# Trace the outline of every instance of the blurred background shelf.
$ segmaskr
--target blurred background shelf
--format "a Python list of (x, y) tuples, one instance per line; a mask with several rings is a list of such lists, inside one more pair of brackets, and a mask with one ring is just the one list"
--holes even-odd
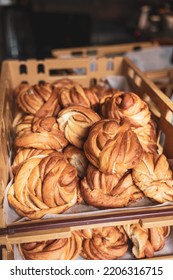
[(87, 0), (57, 0), (0, 0), (0, 59), (9, 58), (17, 58), (22, 59), (35, 57), (39, 58), (50, 57), (52, 49), (73, 47), (129, 43), (139, 41), (158, 40), (164, 44), (173, 44), (172, 19), (173, 1), (169, 0), (164, 1), (158, 0), (134, 0), (129, 2), (128, 0)]

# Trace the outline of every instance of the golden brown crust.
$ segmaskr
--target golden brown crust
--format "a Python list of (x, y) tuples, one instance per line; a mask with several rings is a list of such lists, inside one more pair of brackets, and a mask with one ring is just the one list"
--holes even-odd
[(29, 89), (29, 85), (26, 81), (25, 83), (21, 83), (19, 86), (14, 89), (13, 93), (15, 98), (16, 98), (19, 93), (24, 90), (27, 91)]
[(59, 126), (56, 120), (56, 118), (52, 117), (39, 118), (32, 116), (26, 116), (23, 120), (16, 128), (16, 133), (17, 135), (15, 139), (15, 143), (16, 147), (19, 147), (30, 148), (30, 147), (38, 149), (51, 149), (62, 150), (68, 143), (69, 142), (65, 139), (64, 134), (59, 128)]
[(78, 234), (74, 232), (73, 232), (69, 238), (50, 240), (39, 242), (35, 242), (19, 244), (18, 247), (19, 251), (24, 258), (30, 260), (73, 260), (77, 258), (81, 251), (82, 245), (82, 240)]
[(85, 176), (87, 167), (88, 165), (88, 161), (83, 150), (79, 149), (72, 145), (68, 145), (63, 151), (65, 157), (70, 163), (73, 166), (77, 169), (78, 175), (81, 179), (82, 178)]
[(52, 149), (46, 150), (48, 149), (43, 150), (37, 149), (28, 148), (24, 149), (26, 148), (19, 150), (14, 159), (12, 166), (12, 170), (13, 174), (16, 174), (21, 165), (26, 159), (40, 155), (47, 155), (51, 153), (55, 152), (55, 150), (50, 150)]
[(140, 97), (135, 94), (131, 92), (126, 92), (120, 91), (116, 93), (111, 97), (106, 98), (105, 102), (102, 104), (101, 109), (102, 115), (107, 118), (114, 118), (119, 122), (123, 121), (124, 122), (128, 122), (136, 126), (143, 126), (149, 123), (151, 116), (148, 106)]
[(103, 86), (99, 85), (95, 85), (97, 86), (92, 86), (90, 89), (91, 91), (95, 93), (95, 94), (99, 100), (100, 103), (103, 103), (103, 101), (106, 97), (110, 97), (118, 91), (119, 90), (113, 89), (107, 89)]
[(57, 88), (68, 87), (68, 88), (72, 87), (77, 83), (72, 80), (67, 78), (63, 78), (65, 79), (60, 79), (54, 82), (53, 85), (53, 86)]
[(173, 179), (172, 172), (169, 166), (168, 162), (166, 158), (163, 154), (159, 155), (157, 154), (145, 153), (141, 162), (133, 169), (132, 174), (133, 179), (135, 183), (144, 194), (148, 197), (160, 203), (163, 203), (169, 201), (173, 201)]
[(155, 129), (154, 124), (155, 123), (151, 122), (143, 126), (139, 127), (135, 127), (131, 126), (132, 131), (134, 131), (137, 136), (140, 143), (142, 147), (145, 152), (156, 153), (158, 149), (158, 147), (156, 141), (156, 133)]
[(51, 116), (56, 116), (60, 108), (58, 101), (58, 90), (55, 88), (49, 83), (41, 83), (30, 87), (26, 86), (20, 87), (16, 96), (18, 100), (16, 100), (18, 105), (24, 112), (28, 114), (37, 115), (38, 117)]
[(92, 231), (92, 238), (88, 239), (88, 238), (83, 240), (82, 250), (81, 254), (85, 259), (92, 260), (111, 260), (116, 259), (124, 255), (128, 249), (127, 241), (127, 237), (123, 229), (123, 227), (119, 226), (117, 227), (106, 227), (94, 229)]
[(128, 125), (119, 126), (117, 122), (113, 119), (106, 119), (98, 122), (90, 129), (88, 137), (84, 145), (84, 149), (86, 156), (91, 163), (95, 166), (102, 172), (110, 174), (119, 173), (123, 173), (132, 168), (138, 164), (142, 157), (143, 150), (135, 133), (130, 129)]
[(74, 231), (77, 232), (82, 239), (91, 239), (92, 237), (93, 229), (85, 229), (81, 230)]
[(128, 236), (131, 240), (133, 244), (132, 252), (137, 259), (138, 257), (138, 259), (147, 257), (150, 258), (154, 256), (155, 251), (159, 251), (160, 250), (164, 247), (165, 243), (165, 238), (169, 235), (170, 231), (170, 227), (156, 227), (148, 229), (146, 229), (142, 228), (140, 224), (129, 224), (124, 226), (124, 228)]
[(149, 237), (151, 244), (155, 251), (158, 251), (162, 249), (165, 245), (166, 237), (169, 235), (170, 231), (170, 227), (164, 226), (166, 227), (162, 227), (150, 228), (149, 231)]
[(89, 107), (95, 111), (98, 112), (99, 108), (99, 99), (98, 97), (92, 89), (93, 88), (84, 88), (85, 94), (87, 98), (89, 101), (90, 105)]
[(41, 217), (46, 214), (56, 214), (61, 213), (73, 205), (77, 202), (78, 180), (77, 172), (75, 168), (65, 159), (62, 153), (56, 152), (44, 157), (40, 156), (33, 158), (28, 159), (23, 163), (14, 179), (14, 183), (10, 188), (8, 192), (8, 198), (9, 202), (21, 216), (29, 217), (31, 219), (36, 219)]
[(92, 109), (82, 106), (71, 106), (67, 108), (66, 108), (59, 112), (57, 121), (59, 125), (60, 130), (64, 132), (66, 138), (70, 143), (78, 148), (82, 148), (86, 139), (88, 135), (89, 129), (92, 125), (100, 119), (99, 115), (92, 110)]
[(89, 165), (87, 169), (87, 174), (81, 182), (81, 193), (84, 200), (87, 204), (100, 208), (109, 208), (124, 207), (130, 204), (143, 197), (143, 194), (134, 184), (130, 173), (122, 174), (116, 174), (110, 175), (102, 173), (98, 169), (91, 165)]
[(61, 105), (62, 108), (64, 108), (68, 107), (72, 105), (77, 105), (79, 104), (83, 106), (90, 107), (90, 103), (88, 98), (87, 97), (85, 93), (85, 91), (81, 85), (77, 84), (73, 85), (75, 86), (69, 88), (65, 87), (61, 88), (59, 92), (59, 101)]
[(140, 224), (128, 224), (123, 226), (128, 236), (131, 240), (133, 244), (132, 252), (137, 259), (139, 259), (147, 257), (153, 257), (154, 255), (154, 250), (150, 243), (148, 239), (148, 229), (145, 229), (140, 226)]

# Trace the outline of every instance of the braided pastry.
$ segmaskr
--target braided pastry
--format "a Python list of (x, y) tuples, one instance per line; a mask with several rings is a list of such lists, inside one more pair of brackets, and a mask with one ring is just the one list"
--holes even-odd
[(58, 101), (58, 91), (49, 83), (40, 83), (40, 84), (32, 86), (26, 86), (20, 87), (20, 88), (17, 95), (16, 94), (17, 99), (17, 103), (20, 108), (26, 113), (34, 115), (36, 115), (39, 117), (49, 116), (53, 116), (57, 114), (60, 109), (60, 107)]
[(162, 249), (164, 247), (165, 243), (165, 239), (170, 233), (170, 227), (164, 226), (166, 227), (160, 227), (150, 228), (149, 231), (149, 238), (152, 246), (154, 250), (154, 251), (158, 251)]
[(64, 108), (73, 105), (77, 105), (79, 104), (88, 107), (90, 107), (90, 102), (86, 95), (84, 90), (82, 86), (78, 84), (73, 85), (75, 86), (69, 88), (67, 87), (62, 87), (59, 92), (59, 101), (63, 109)]
[(149, 123), (145, 125), (140, 127), (133, 127), (131, 126), (132, 131), (134, 131), (137, 136), (140, 143), (142, 147), (145, 152), (156, 153), (158, 149), (156, 141), (156, 134), (155, 130), (154, 125), (153, 123)]
[(92, 260), (111, 260), (119, 258), (125, 254), (128, 249), (126, 232), (125, 234), (123, 227), (119, 226), (115, 227), (106, 227), (94, 229), (92, 231), (92, 238), (88, 239), (88, 238), (83, 240), (82, 250), (81, 254), (85, 259)]
[(69, 238), (64, 238), (60, 239), (50, 240), (38, 242), (33, 242), (20, 244), (18, 245), (19, 251), (24, 258), (24, 259), (31, 260), (73, 260), (77, 258), (81, 251), (82, 247), (82, 240), (78, 234), (74, 232), (73, 232)]
[(99, 115), (92, 110), (92, 109), (82, 106), (71, 106), (69, 107), (64, 109), (59, 112), (57, 121), (59, 125), (60, 130), (64, 132), (66, 138), (70, 143), (78, 148), (82, 148), (85, 140), (87, 138), (89, 129), (92, 125), (100, 119)]
[(84, 200), (87, 204), (92, 205), (99, 208), (111, 208), (122, 207), (126, 206), (135, 201), (143, 197), (142, 193), (134, 184), (130, 173), (123, 174), (116, 174), (110, 175), (102, 173), (93, 166), (89, 165), (87, 169), (87, 174), (81, 182), (81, 193)]
[(95, 111), (98, 112), (99, 106), (99, 99), (98, 97), (92, 89), (93, 88), (84, 88), (84, 91), (86, 96), (89, 101), (90, 105), (89, 107)]
[(143, 150), (135, 133), (126, 125), (121, 126), (113, 119), (106, 119), (98, 122), (90, 129), (88, 137), (85, 143), (84, 148), (85, 153), (88, 160), (102, 172), (106, 173), (111, 174), (118, 172), (123, 173), (137, 165), (141, 159)]
[(34, 156), (43, 155), (47, 155), (53, 152), (55, 152), (55, 150), (47, 149), (49, 150), (32, 149), (33, 148), (24, 149), (26, 148), (19, 150), (15, 157), (12, 165), (12, 170), (13, 174), (16, 174), (21, 165), (25, 160)]
[(17, 147), (21, 147), (30, 148), (30, 147), (38, 149), (51, 149), (62, 150), (68, 143), (69, 142), (65, 139), (64, 134), (59, 128), (59, 126), (56, 120), (57, 119), (53, 117), (37, 118), (33, 116), (29, 115), (23, 119), (23, 121), (16, 127), (16, 131), (17, 135), (15, 139), (15, 144)]
[(133, 179), (135, 183), (139, 188), (145, 195), (146, 196), (160, 203), (163, 203), (169, 201), (173, 202), (173, 179), (172, 172), (169, 166), (168, 162), (166, 158), (163, 154), (159, 155), (157, 154), (145, 153), (141, 162), (133, 169), (132, 174)]
[(140, 226), (140, 224), (126, 224), (128, 225), (124, 225), (125, 232), (126, 232), (128, 236), (131, 240), (133, 244), (132, 252), (134, 256), (138, 259), (148, 257), (150, 258), (154, 256), (154, 250), (148, 238), (148, 229), (145, 229)]
[(125, 121), (129, 122), (135, 126), (143, 126), (149, 123), (151, 116), (148, 106), (144, 101), (142, 101), (140, 97), (135, 94), (131, 92), (124, 92), (120, 91), (116, 93), (111, 97), (106, 98), (105, 102), (102, 104), (101, 108), (101, 112), (104, 117), (109, 118), (115, 118), (118, 122), (122, 121), (125, 122)]
[(79, 149), (72, 145), (68, 145), (63, 151), (65, 157), (70, 163), (73, 166), (77, 169), (77, 172), (79, 177), (82, 178), (85, 176), (88, 163), (88, 162), (83, 151)]
[(18, 87), (14, 89), (13, 93), (15, 98), (16, 98), (21, 91), (27, 91), (29, 88), (29, 84), (26, 82), (22, 83), (18, 86)]
[(131, 240), (133, 244), (132, 252), (136, 258), (138, 258), (153, 257), (155, 252), (160, 250), (164, 247), (165, 243), (165, 238), (169, 235), (170, 231), (170, 227), (164, 226), (166, 227), (158, 227), (147, 229), (142, 228), (139, 224), (128, 224), (130, 225), (125, 225), (124, 228), (128, 236)]
[(8, 192), (8, 201), (13, 207), (19, 215), (27, 217), (31, 219), (36, 219), (41, 217), (46, 214), (55, 214), (62, 213), (77, 202), (78, 180), (77, 172), (75, 168), (65, 159), (62, 153), (56, 152), (44, 157), (42, 156), (36, 158), (32, 158), (28, 159), (23, 163), (14, 179), (14, 183), (10, 188)]

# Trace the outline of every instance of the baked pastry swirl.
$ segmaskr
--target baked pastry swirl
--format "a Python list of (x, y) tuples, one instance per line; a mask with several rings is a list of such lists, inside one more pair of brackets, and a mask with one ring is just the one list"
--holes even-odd
[(119, 258), (125, 254), (128, 249), (127, 240), (127, 236), (122, 226), (113, 227), (109, 226), (111, 227), (106, 227), (94, 229), (92, 231), (92, 237), (83, 240), (82, 250), (81, 254), (83, 258), (90, 260), (111, 260)]
[(58, 112), (60, 109), (58, 98), (58, 90), (51, 85), (50, 83), (44, 83), (46, 82), (31, 86), (25, 86), (21, 87), (18, 91), (17, 98), (17, 103), (20, 108), (26, 113), (28, 114), (37, 115), (38, 117), (51, 116), (56, 116)]
[(113, 119), (106, 119), (96, 122), (91, 128), (87, 140), (85, 141), (84, 148), (85, 154), (89, 161), (102, 172), (110, 174), (117, 173), (123, 173), (132, 168), (138, 164), (142, 157), (143, 150), (141, 145), (135, 133), (131, 130), (129, 126), (125, 124), (126, 125), (121, 126)]
[(116, 93), (111, 97), (106, 98), (104, 103), (102, 104), (101, 108), (101, 112), (104, 117), (109, 118), (114, 118), (119, 122), (128, 122), (135, 126), (143, 126), (149, 123), (151, 116), (148, 106), (141, 98), (134, 93), (130, 92), (126, 92), (120, 91)]
[(59, 101), (61, 105), (62, 109), (63, 108), (73, 105), (77, 105), (79, 104), (88, 107), (90, 107), (90, 102), (86, 95), (84, 90), (82, 86), (78, 84), (73, 85), (75, 86), (69, 88), (67, 87), (62, 87), (59, 92)]
[(173, 176), (167, 160), (165, 156), (162, 153), (161, 155), (149, 153), (145, 153), (141, 162), (133, 169), (132, 174), (133, 179), (135, 183), (138, 187), (145, 195), (146, 196), (160, 203), (168, 202), (169, 201), (173, 202)]
[(87, 174), (81, 182), (81, 193), (84, 200), (87, 204), (100, 208), (109, 208), (124, 207), (134, 202), (143, 197), (143, 194), (134, 184), (130, 173), (121, 174), (117, 173), (112, 175), (105, 174), (99, 171), (98, 169), (91, 165), (89, 165), (87, 169)]
[(68, 145), (68, 141), (65, 138), (64, 134), (59, 128), (59, 126), (56, 120), (56, 118), (52, 117), (38, 118), (31, 115), (29, 115), (25, 117), (21, 123), (17, 125), (16, 130), (16, 134), (15, 143), (16, 147), (28, 148), (45, 149), (55, 149), (60, 151), (61, 150), (66, 146)]
[(140, 226), (140, 224), (126, 224), (128, 225), (124, 225), (125, 232), (126, 232), (128, 236), (131, 240), (133, 244), (132, 252), (134, 256), (138, 259), (148, 257), (150, 258), (154, 256), (154, 250), (148, 238), (149, 238), (148, 233), (148, 229), (145, 229)]
[(129, 224), (124, 226), (124, 228), (128, 236), (131, 240), (133, 244), (132, 252), (135, 257), (139, 259), (142, 258), (148, 257), (149, 258), (153, 257), (155, 252), (160, 250), (164, 247), (165, 243), (165, 238), (169, 235), (170, 231), (170, 227), (158, 227), (147, 229), (142, 228), (140, 224)]
[(76, 169), (65, 159), (63, 154), (59, 152), (49, 154), (48, 156), (41, 156), (41, 155), (36, 158), (31, 158), (24, 161), (14, 179), (14, 183), (10, 188), (8, 192), (8, 200), (11, 205), (16, 211), (19, 215), (27, 217), (31, 219), (36, 219), (41, 217), (46, 214), (55, 214), (62, 213), (77, 202), (78, 182), (78, 178)]
[(99, 115), (92, 110), (92, 109), (82, 106), (71, 106), (69, 107), (64, 109), (59, 112), (57, 122), (59, 123), (59, 127), (62, 132), (64, 132), (66, 139), (73, 145), (78, 148), (82, 148), (86, 139), (88, 135), (89, 129), (92, 125), (100, 119)]
[(38, 242), (32, 242), (20, 244), (18, 246), (19, 251), (23, 257), (24, 259), (31, 260), (73, 260), (77, 258), (81, 251), (82, 247), (82, 240), (78, 234), (74, 232), (73, 232), (69, 238), (56, 239)]

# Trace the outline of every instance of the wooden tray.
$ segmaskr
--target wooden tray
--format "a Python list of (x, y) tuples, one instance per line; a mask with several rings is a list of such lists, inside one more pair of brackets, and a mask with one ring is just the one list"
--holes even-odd
[(1, 140), (0, 151), (0, 191), (1, 195), (0, 210), (0, 244), (12, 243), (12, 237), (16, 240), (23, 240), (35, 233), (38, 237), (41, 234), (48, 234), (52, 231), (58, 235), (62, 231), (68, 233), (75, 228), (84, 228), (88, 226), (114, 224), (127, 222), (128, 223), (140, 221), (149, 218), (158, 217), (161, 221), (164, 216), (166, 220), (173, 215), (173, 206), (161, 206), (153, 208), (144, 207), (143, 209), (136, 208), (132, 211), (125, 207), (122, 211), (116, 210), (112, 212), (102, 213), (91, 213), (87, 214), (81, 218), (80, 215), (61, 218), (61, 213), (58, 218), (44, 220), (28, 221), (6, 225), (3, 204), (4, 189), (8, 182), (10, 169), (9, 162), (9, 158), (11, 143), (12, 104), (12, 90), (24, 81), (34, 84), (43, 81), (53, 82), (64, 77), (62, 76), (63, 70), (76, 69), (82, 69), (82, 74), (65, 76), (79, 82), (84, 86), (88, 86), (92, 83), (111, 75), (122, 75), (126, 78), (131, 89), (149, 104), (151, 110), (154, 118), (157, 124), (158, 138), (158, 143), (162, 144), (160, 147), (168, 158), (173, 158), (173, 125), (171, 124), (173, 109), (173, 103), (148, 79), (142, 73), (128, 58), (119, 57), (113, 58), (84, 58), (80, 58), (64, 60), (51, 59), (40, 61), (35, 60), (21, 61), (3, 61), (0, 88), (0, 117), (2, 121), (0, 124), (0, 136)]

